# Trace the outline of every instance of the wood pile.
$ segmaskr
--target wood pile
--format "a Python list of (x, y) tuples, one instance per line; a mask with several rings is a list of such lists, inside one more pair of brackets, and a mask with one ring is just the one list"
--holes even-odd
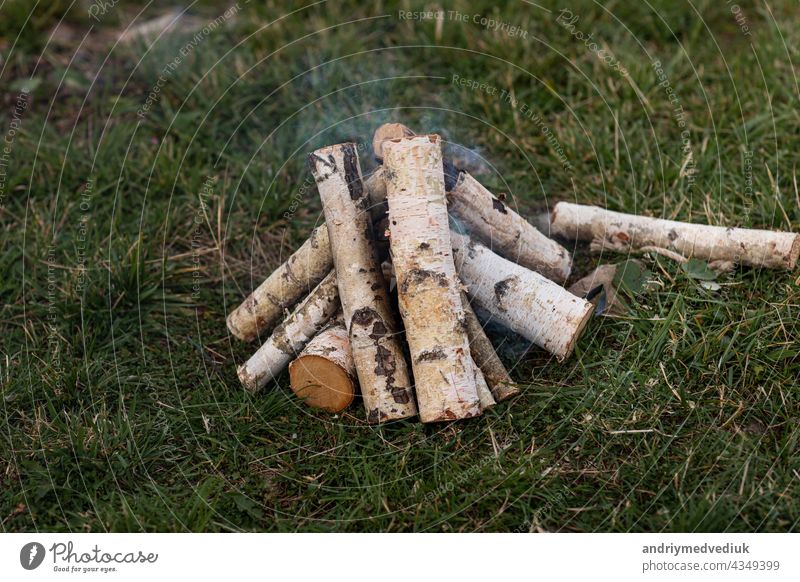
[[(360, 394), (367, 422), (376, 423), (418, 416), (425, 423), (471, 418), (520, 392), (481, 326), (473, 307), (561, 360), (569, 358), (595, 309), (591, 302), (563, 288), (572, 271), (571, 255), (560, 243), (542, 233), (470, 175), (445, 159), (439, 135), (417, 135), (400, 123), (381, 125), (373, 138), (373, 153), (381, 165), (364, 180), (355, 144), (343, 143), (318, 149), (307, 157), (324, 209), (325, 222), (226, 319), (229, 331), (242, 341), (264, 340), (259, 349), (237, 371), (242, 384), (249, 390), (260, 390), (288, 369), (292, 391), (308, 405), (330, 412), (343, 411)], [(592, 249), (625, 252), (656, 252), (723, 263), (794, 269), (800, 252), (799, 234), (698, 225), (618, 213), (562, 201), (553, 208), (550, 233), (566, 239), (591, 241)], [(377, 242), (389, 238), (389, 257)]]

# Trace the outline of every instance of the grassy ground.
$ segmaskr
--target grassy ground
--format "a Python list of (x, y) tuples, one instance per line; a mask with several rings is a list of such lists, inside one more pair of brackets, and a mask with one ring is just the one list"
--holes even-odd
[[(31, 1), (0, 1), (0, 82), (7, 155), (0, 195), (0, 387), (0, 522), (4, 531), (412, 530), (423, 531), (796, 531), (800, 518), (800, 387), (800, 293), (795, 274), (740, 268), (721, 278), (721, 290), (707, 291), (667, 259), (648, 260), (655, 284), (623, 318), (594, 318), (574, 357), (560, 365), (540, 351), (505, 342), (501, 351), (525, 393), (478, 420), (440, 427), (408, 423), (369, 428), (358, 405), (340, 417), (315, 414), (291, 397), (285, 379), (256, 397), (242, 392), (234, 368), (255, 349), (227, 336), (224, 316), (320, 222), (320, 204), (303, 164), (305, 151), (349, 138), (367, 147), (373, 128), (389, 119), (444, 134), (458, 157), (529, 216), (564, 198), (634, 212), (726, 225), (800, 230), (797, 60), (800, 30), (793, 1), (606, 3), (453, 2), (443, 22), (405, 20), (399, 12), (433, 8), (420, 2), (359, 3), (330, 0), (290, 12), (289, 2), (241, 2), (235, 17), (204, 35), (202, 27), (236, 5), (211, 1), (192, 6), (202, 31), (178, 30), (152, 44), (117, 42), (120, 30), (164, 11), (125, 1), (90, 19), (88, 3), (48, 2), (30, 13)], [(577, 275), (617, 258), (576, 249)], [(480, 25), (482, 15), (520, 28), (515, 36)], [(487, 84), (474, 90), (453, 82), (453, 75)]]

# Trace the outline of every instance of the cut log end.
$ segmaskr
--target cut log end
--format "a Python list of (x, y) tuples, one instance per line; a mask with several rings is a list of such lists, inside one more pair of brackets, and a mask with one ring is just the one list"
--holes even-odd
[(520, 393), (519, 387), (516, 383), (510, 382), (502, 382), (492, 386), (492, 393), (498, 403), (517, 395)]
[(787, 263), (787, 270), (793, 271), (797, 264), (799, 258), (800, 260), (800, 234), (795, 236), (788, 258)]
[(237, 367), (237, 375), (243, 387), (250, 392), (255, 392), (259, 387), (262, 384), (260, 375), (254, 375), (248, 370), (248, 366), (245, 364)]
[(340, 366), (324, 357), (312, 355), (305, 355), (299, 357), (289, 365), (289, 372), (291, 389), (304, 403), (312, 407), (333, 413), (339, 412), (345, 409), (353, 402), (355, 395), (355, 383), (352, 377)]
[(563, 354), (557, 354), (557, 360), (560, 362), (567, 358), (573, 353), (576, 343), (581, 337), (587, 325), (592, 318), (594, 311), (594, 306), (592, 303), (576, 298), (580, 302), (583, 312), (579, 314), (577, 324), (575, 325), (573, 335), (566, 343)]
[(386, 140), (390, 140), (405, 137), (411, 137), (415, 135), (413, 131), (404, 125), (399, 123), (387, 123), (382, 125), (375, 131), (373, 139), (373, 152), (376, 159), (383, 160), (383, 144)]

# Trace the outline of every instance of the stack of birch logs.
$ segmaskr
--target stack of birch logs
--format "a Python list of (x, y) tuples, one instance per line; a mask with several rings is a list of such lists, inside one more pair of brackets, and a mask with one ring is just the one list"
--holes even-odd
[[(570, 356), (595, 307), (590, 302), (563, 289), (573, 267), (569, 251), (543, 234), (471, 176), (443, 157), (441, 139), (436, 135), (416, 135), (405, 126), (395, 123), (379, 127), (372, 142), (378, 169), (363, 180), (355, 143), (345, 143), (317, 149), (307, 157), (324, 209), (325, 222), (227, 318), (228, 330), (241, 341), (264, 340), (262, 346), (237, 370), (242, 384), (249, 390), (262, 389), (288, 368), (291, 388), (308, 405), (335, 413), (348, 407), (360, 391), (368, 422), (376, 423), (418, 416), (425, 423), (471, 418), (520, 391), (499, 358), (472, 307), (555, 356), (559, 362)], [(561, 202), (552, 210), (551, 233), (567, 240), (589, 240), (593, 247), (624, 252), (656, 250), (702, 259), (794, 270), (800, 251), (800, 235), (700, 225), (616, 213), (593, 207)]]

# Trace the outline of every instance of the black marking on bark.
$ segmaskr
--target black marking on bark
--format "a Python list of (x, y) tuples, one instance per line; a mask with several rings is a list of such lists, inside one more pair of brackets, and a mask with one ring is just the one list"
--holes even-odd
[(492, 197), (492, 203), (494, 210), (495, 210), (503, 214), (507, 214), (507, 210), (505, 205), (502, 201), (497, 198)]
[(393, 352), (384, 346), (379, 344), (377, 348), (375, 374), (379, 376), (386, 376), (386, 388), (391, 394), (394, 401), (399, 404), (407, 404), (410, 399), (408, 392), (405, 387), (399, 386), (395, 386), (395, 375), (397, 368), (397, 364)]
[(668, 238), (670, 242), (674, 242), (679, 236), (675, 230), (671, 229), (668, 234)]
[(391, 391), (392, 396), (395, 402), (399, 404), (408, 404), (410, 400), (410, 396), (406, 388), (402, 387), (394, 387)]
[[(282, 300), (274, 295), (270, 293), (264, 293), (264, 296), (274, 305), (280, 308), (284, 308), (287, 306), (285, 301)], [(253, 307), (258, 304), (257, 300), (253, 296)]]
[(470, 259), (474, 259), (477, 255), (477, 249), (475, 241), (474, 242), (471, 238), (467, 246), (468, 254), (467, 252), (468, 256)]
[(435, 348), (431, 350), (424, 350), (418, 355), (417, 360), (418, 362), (431, 361), (441, 360), (446, 359), (446, 355), (442, 348)]
[(448, 287), (447, 276), (443, 273), (438, 273), (423, 269), (412, 269), (406, 274), (400, 287), (401, 293), (408, 293), (409, 286), (419, 284), (427, 280), (432, 280), (441, 287)]
[(424, 243), (420, 243), (418, 248), (421, 250), (426, 250), (430, 249), (430, 244), (426, 242), (422, 242)]
[(386, 326), (382, 320), (376, 320), (373, 324), (372, 331), (370, 337), (377, 340), (382, 338), (387, 335), (388, 331), (389, 331)]
[(495, 295), (499, 306), (503, 304), (503, 297), (507, 294), (510, 288), (513, 277), (509, 277), (496, 283), (494, 287)]
[(457, 329), (463, 332), (467, 332), (469, 328), (468, 318), (465, 312), (462, 316), (457, 319), (456, 328)]
[(388, 168), (384, 164), (383, 168), (384, 174), (384, 181), (387, 182), (396, 180), (396, 174), (393, 169)]
[(377, 313), (373, 308), (365, 307), (355, 311), (352, 316), (351, 323), (361, 326), (366, 327), (371, 323), (380, 319)]
[[(401, 404), (406, 404), (410, 401), (410, 397), (405, 387), (395, 386), (395, 376), (397, 369), (397, 364), (393, 352), (383, 345), (378, 344), (375, 358), (376, 366), (373, 372), (378, 376), (386, 377), (386, 388), (392, 395), (395, 402)], [(377, 312), (371, 308), (366, 307), (355, 311), (351, 319), (351, 324), (367, 327), (372, 323), (372, 331), (369, 336), (371, 339), (378, 340), (389, 334), (389, 330)]]
[(377, 347), (375, 374), (379, 376), (387, 376), (387, 387), (390, 387), (393, 382), (393, 377), (396, 370), (396, 364), (395, 359), (391, 351), (384, 346), (379, 344)]
[[(335, 160), (331, 154), (328, 154), (327, 159), (314, 153), (309, 154), (307, 159), (309, 168), (310, 168), (315, 178), (315, 183), (320, 183), (328, 178), (329, 176), (337, 171)], [(326, 173), (317, 172), (317, 162), (328, 168), (330, 171)]]
[(282, 274), (282, 276), (285, 280), (294, 282), (298, 285), (302, 285), (302, 283), (294, 274), (292, 269), (292, 265), (294, 261), (288, 260), (285, 264), (285, 268)]
[(380, 418), (380, 412), (378, 409), (374, 409), (370, 411), (369, 412), (367, 418), (368, 422), (371, 423), (377, 423)]
[(315, 229), (312, 233), (311, 239), (310, 240), (310, 244), (313, 249), (317, 249), (319, 246), (319, 242), (318, 238), (319, 234), (319, 229)]
[(254, 295), (249, 295), (244, 303), (244, 308), (248, 313), (252, 314), (255, 308), (258, 304), (258, 302)]
[(344, 176), (350, 195), (351, 200), (357, 201), (364, 198), (364, 190), (358, 168), (359, 168), (358, 159), (355, 147), (353, 143), (347, 143), (342, 146), (344, 172)]
[(275, 347), (283, 353), (291, 356), (293, 352), (293, 346), (286, 335), (285, 330), (285, 324), (281, 324), (272, 334), (272, 340)]
[(381, 283), (376, 282), (371, 285), (371, 290), (376, 291), (380, 290), (383, 286)]

